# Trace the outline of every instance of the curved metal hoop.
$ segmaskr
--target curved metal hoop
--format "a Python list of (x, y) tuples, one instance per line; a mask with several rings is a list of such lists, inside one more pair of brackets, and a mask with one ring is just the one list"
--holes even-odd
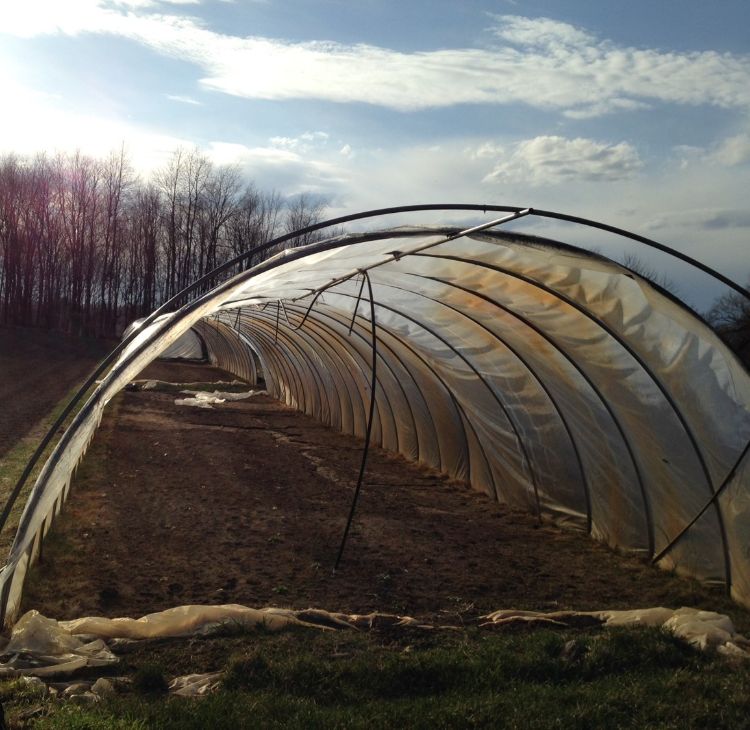
[[(141, 328), (148, 326), (161, 316), (169, 312), (173, 306), (220, 275), (274, 247), (309, 233), (355, 221), (406, 213), (434, 211), (455, 211), (498, 212), (518, 215), (531, 215), (568, 222), (612, 233), (661, 251), (698, 269), (750, 300), (750, 291), (708, 266), (670, 247), (632, 232), (597, 221), (563, 213), (538, 209), (486, 204), (437, 203), (396, 206), (365, 211), (329, 219), (280, 236), (235, 257), (201, 277), (168, 300), (142, 321)], [(0, 517), (0, 531), (4, 528), (14, 504), (40, 458), (58, 430), (99, 377), (136, 336), (139, 330), (135, 330), (125, 338), (105, 357), (77, 391), (41, 440), (7, 499)], [(314, 243), (310, 250), (316, 250)]]

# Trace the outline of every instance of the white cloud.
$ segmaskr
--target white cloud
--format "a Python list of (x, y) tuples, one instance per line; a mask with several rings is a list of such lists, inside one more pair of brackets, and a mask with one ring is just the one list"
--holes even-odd
[(596, 40), (594, 36), (569, 24), (547, 18), (531, 18), (520, 16), (504, 15), (493, 15), (498, 25), (493, 29), (496, 36), (513, 44), (536, 47), (551, 47), (558, 46), (579, 47), (593, 45)]
[(750, 134), (744, 133), (723, 140), (710, 155), (710, 159), (715, 162), (727, 166), (735, 166), (750, 161)]
[(203, 106), (202, 102), (188, 96), (178, 95), (166, 95), (166, 98), (172, 101), (185, 104), (192, 105)]
[(350, 159), (354, 157), (354, 152), (350, 144), (344, 144), (340, 150), (339, 149), (339, 154), (345, 157)]
[(658, 230), (679, 228), (703, 231), (716, 231), (724, 229), (733, 229), (750, 228), (750, 213), (747, 209), (725, 208), (712, 207), (664, 212), (646, 221), (643, 226), (649, 230)]
[(191, 62), (201, 69), (203, 87), (242, 97), (268, 99), (312, 98), (338, 102), (364, 102), (406, 111), (466, 103), (524, 103), (534, 107), (561, 111), (571, 118), (583, 118), (640, 108), (655, 101), (750, 109), (750, 57), (712, 52), (678, 53), (618, 46), (571, 25), (548, 19), (506, 15), (493, 18), (496, 45), (486, 48), (467, 48), (406, 53), (364, 44), (349, 45), (325, 41), (298, 43), (259, 37), (238, 37), (213, 32), (193, 18), (156, 13), (146, 0), (125, 0), (128, 12), (103, 0), (26, 0), (22, 3), (6, 3), (0, 7), (0, 32), (26, 36), (48, 33), (98, 33), (115, 35), (135, 40), (164, 55)]
[(287, 196), (307, 191), (326, 195), (337, 191), (347, 184), (348, 178), (345, 170), (340, 167), (337, 160), (330, 160), (325, 156), (306, 156), (297, 150), (279, 146), (261, 147), (250, 147), (242, 144), (214, 141), (207, 146), (206, 152), (215, 163), (239, 165), (246, 177), (255, 181), (263, 188), (282, 189)]
[[(483, 178), (488, 182), (523, 182), (532, 186), (546, 185), (569, 181), (595, 182), (621, 180), (630, 177), (641, 168), (642, 164), (635, 148), (626, 142), (611, 145), (584, 138), (568, 139), (557, 136), (539, 136), (516, 144), (509, 152), (503, 152), (502, 148), (497, 148), (497, 160), (493, 170)], [(476, 156), (481, 159), (487, 159), (490, 148), (484, 145), (477, 150)]]
[(720, 140), (708, 148), (685, 145), (678, 145), (673, 148), (681, 169), (686, 169), (690, 167), (699, 167), (703, 168), (707, 166), (736, 167), (750, 162), (750, 133), (746, 132), (740, 133)]
[(325, 145), (328, 141), (329, 137), (328, 133), (321, 131), (306, 131), (296, 137), (276, 136), (269, 139), (270, 147), (281, 149), (293, 150), (302, 154), (309, 153), (315, 149)]

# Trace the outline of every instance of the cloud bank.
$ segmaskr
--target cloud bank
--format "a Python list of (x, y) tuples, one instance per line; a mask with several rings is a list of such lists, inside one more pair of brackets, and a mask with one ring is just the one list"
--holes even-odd
[(24, 4), (8, 3), (0, 10), (0, 32), (26, 37), (44, 34), (105, 34), (133, 40), (163, 55), (193, 63), (199, 70), (201, 85), (206, 89), (251, 99), (315, 99), (341, 103), (366, 103), (403, 111), (411, 111), (464, 104), (521, 104), (559, 112), (571, 118), (586, 118), (641, 108), (655, 102), (714, 106), (727, 109), (750, 110), (750, 56), (709, 51), (682, 53), (618, 46), (564, 22), (502, 14), (491, 18), (492, 43), (485, 47), (406, 53), (367, 44), (344, 44), (322, 40), (302, 43), (254, 36), (242, 37), (216, 33), (194, 17), (159, 12), (165, 7), (149, 0), (72, 0), (63, 4), (55, 0), (25, 0)]
[(523, 182), (531, 186), (537, 186), (577, 180), (588, 182), (615, 181), (629, 178), (643, 166), (635, 147), (625, 142), (612, 145), (585, 138), (568, 139), (558, 136), (539, 136), (532, 139), (521, 141), (508, 150), (485, 145), (476, 152), (478, 157), (496, 157), (495, 167), (483, 178), (487, 182)]

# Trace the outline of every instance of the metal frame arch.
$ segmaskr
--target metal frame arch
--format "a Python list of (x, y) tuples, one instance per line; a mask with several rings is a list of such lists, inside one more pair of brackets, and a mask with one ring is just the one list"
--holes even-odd
[[(339, 359), (343, 367), (350, 373), (344, 354), (356, 367), (359, 377), (352, 377), (352, 381), (363, 405), (364, 425), (366, 434), (368, 421), (367, 415), (369, 406), (365, 402), (365, 394), (372, 389), (372, 383), (371, 370), (368, 366), (368, 357), (354, 343), (350, 338), (341, 335), (331, 330), (329, 340), (325, 334), (326, 330), (319, 322), (321, 307), (328, 307), (322, 302), (320, 307), (316, 309), (310, 309), (306, 312), (298, 312), (290, 306), (294, 314), (300, 317), (299, 326), (294, 330), (297, 335), (307, 337), (325, 344)], [(375, 408), (371, 430), (375, 428), (382, 442), (386, 422), (394, 423), (392, 408), (383, 385), (376, 371)], [(314, 332), (307, 326), (313, 323), (318, 327), (319, 331)]]
[[(257, 370), (251, 355), (247, 351), (246, 345), (241, 341), (233, 328), (227, 323), (220, 320), (208, 319), (202, 319), (195, 323), (192, 330), (201, 333), (202, 338), (206, 343), (209, 356), (216, 358), (216, 365), (237, 375), (249, 376), (249, 380), (254, 384), (257, 383)], [(229, 333), (231, 333), (231, 339), (237, 342), (230, 342)]]
[[(306, 388), (302, 387), (305, 397), (304, 403), (305, 407), (304, 412), (317, 417), (315, 413), (316, 402), (321, 413), (324, 411), (324, 404), (328, 404), (327, 391), (322, 385), (320, 373), (315, 365), (310, 360), (308, 354), (298, 347), (297, 343), (288, 342), (285, 347), (286, 350), (291, 346), (299, 350), (303, 360), (308, 362), (308, 367), (309, 375), (314, 385), (314, 392), (310, 393)], [(301, 383), (307, 380), (302, 378), (302, 367), (295, 367), (295, 369), (300, 376)], [(312, 399), (312, 405), (308, 406), (308, 399)], [(283, 348), (277, 348), (279, 352)]]
[(572, 367), (588, 386), (614, 425), (619, 435), (630, 460), (644, 507), (643, 511), (646, 521), (646, 534), (649, 544), (649, 552), (652, 556), (654, 552), (654, 534), (650, 505), (643, 481), (642, 475), (633, 448), (622, 424), (607, 400), (595, 382), (565, 350), (559, 347), (551, 337), (541, 328), (523, 315), (486, 295), (458, 284), (434, 277), (423, 277), (451, 286), (480, 299), (504, 312), (534, 332), (540, 337)]
[[(273, 329), (274, 342), (269, 340), (268, 348), (274, 351), (275, 356), (286, 361), (289, 347), (279, 348), (275, 343), (279, 337), (283, 337), (284, 341), (293, 344), (294, 349), (299, 350), (310, 368), (314, 369), (316, 385), (321, 410), (320, 419), (324, 424), (341, 426), (343, 422), (343, 390), (348, 400), (349, 396), (344, 380), (336, 363), (332, 362), (326, 353), (315, 349), (313, 353), (309, 352), (309, 346), (303, 338), (295, 337), (286, 329), (277, 331)], [(261, 315), (256, 313), (253, 319), (254, 326), (263, 328), (264, 333), (270, 328), (270, 322)], [(308, 410), (308, 415), (318, 417)], [(353, 407), (348, 403), (350, 412)], [(336, 399), (336, 406), (333, 400)]]
[[(326, 350), (326, 359), (330, 361), (339, 377), (340, 386), (347, 394), (349, 405), (350, 425), (349, 432), (354, 434), (357, 432), (356, 425), (360, 417), (359, 406), (361, 406), (363, 414), (365, 407), (361, 392), (351, 371), (344, 360), (341, 353), (334, 350), (335, 358)], [(275, 326), (271, 321), (271, 315), (267, 315), (264, 311), (256, 312), (256, 321), (263, 322), (264, 326), (273, 328)], [(284, 339), (298, 338), (304, 342), (304, 338), (291, 328), (283, 329), (279, 328), (279, 333), (283, 332)], [(355, 391), (357, 395), (357, 405), (355, 405)], [(342, 420), (346, 422), (342, 409)], [(356, 367), (360, 367), (353, 357)], [(337, 364), (337, 361), (341, 363), (341, 367)]]
[(263, 332), (263, 338), (257, 336), (257, 331), (254, 342), (257, 342), (257, 347), (263, 352), (263, 356), (269, 366), (270, 365), (269, 371), (273, 376), (273, 395), (277, 400), (290, 404), (295, 397), (292, 393), (292, 388), (294, 384), (294, 375), (286, 370), (287, 363), (283, 359), (279, 357), (278, 349), (265, 344), (265, 335)]
[[(455, 396), (443, 377), (438, 374), (432, 363), (428, 362), (416, 349), (411, 346), (401, 334), (394, 331), (382, 323), (379, 326), (379, 331), (386, 334), (408, 350), (423, 364), (432, 376), (435, 382), (440, 386), (439, 390), (446, 393), (454, 407), (464, 434), (463, 442), (469, 475), (471, 471), (470, 457), (471, 451), (466, 430), (467, 424), (472, 432), (474, 440), (487, 465), (493, 489), (497, 497), (497, 490), (494, 475), (486, 455), (483, 443), (476, 433), (473, 423), (466, 414), (464, 408)], [(452, 473), (451, 469), (445, 468), (446, 460), (441, 448), (440, 451), (440, 469), (445, 472)], [(443, 432), (435, 426), (438, 446), (444, 439)], [(335, 294), (353, 299), (353, 295), (338, 292)], [(393, 311), (376, 300), (375, 305)]]
[[(586, 506), (587, 532), (591, 533), (592, 525), (592, 510), (589, 479), (581, 457), (576, 438), (574, 436), (566, 417), (546, 383), (529, 363), (526, 358), (522, 356), (517, 348), (509, 344), (504, 338), (481, 322), (475, 319), (465, 312), (443, 300), (437, 299), (417, 290), (408, 290), (383, 281), (382, 286), (399, 289), (410, 294), (423, 297), (436, 304), (449, 309), (468, 321), (497, 341), (520, 362), (522, 366), (537, 384), (539, 388), (547, 397), (558, 417), (572, 447), (579, 473), (582, 481), (584, 502)], [(451, 287), (456, 288), (452, 283), (434, 279), (428, 279)], [(426, 279), (426, 277), (404, 271), (403, 275)]]
[(249, 349), (255, 365), (256, 371), (262, 373), (264, 382), (265, 382), (265, 376), (266, 366), (258, 350), (256, 345), (245, 336), (239, 328), (236, 331), (240, 341)]
[[(653, 556), (655, 549), (655, 539), (653, 521), (651, 508), (640, 467), (631, 443), (619, 418), (593, 379), (565, 349), (561, 348), (547, 332), (525, 316), (483, 293), (472, 290), (455, 283), (451, 284), (457, 288), (467, 293), (484, 300), (515, 318), (545, 340), (550, 346), (564, 358), (585, 381), (609, 415), (616, 428), (629, 455), (636, 476), (644, 506), (644, 514), (647, 524), (647, 534), (649, 542), (649, 553)], [(428, 277), (445, 284), (445, 280), (434, 277)], [(473, 262), (465, 261), (464, 263), (470, 264)]]
[(272, 328), (269, 336), (272, 341), (266, 348), (267, 358), (274, 358), (277, 364), (277, 371), (280, 395), (279, 400), (300, 411), (305, 412), (306, 400), (299, 394), (302, 389), (301, 376), (297, 369), (291, 365), (291, 358), (282, 356), (282, 352), (287, 346), (285, 340), (282, 344), (278, 344), (278, 337)]
[[(335, 329), (324, 324), (320, 318), (325, 309), (317, 308), (306, 320), (306, 326), (298, 331), (320, 343), (322, 347), (329, 348), (340, 358), (338, 347), (350, 347), (364, 363), (365, 359), (364, 354), (349, 337), (344, 337)], [(380, 398), (380, 403), (376, 402), (376, 420), (380, 427), (380, 442), (384, 445), (386, 429), (383, 424), (387, 421), (391, 424), (388, 428), (393, 435), (396, 445), (396, 451), (399, 451), (399, 433), (396, 423), (393, 406), (389, 394), (391, 387), (387, 387), (382, 377), (377, 373), (376, 398)], [(289, 304), (290, 312), (302, 318), (304, 313), (297, 310), (297, 305)], [(371, 385), (368, 378), (366, 383)]]
[[(330, 380), (337, 385), (333, 390), (339, 404), (338, 409), (332, 407), (331, 414), (331, 425), (342, 431), (346, 431), (346, 422), (353, 424), (354, 420), (354, 408), (349, 390), (345, 385), (343, 377), (338, 367), (335, 362), (331, 362), (331, 368), (328, 369), (327, 374)], [(267, 320), (260, 317), (258, 311), (254, 312), (250, 321), (251, 326), (267, 327)], [(324, 353), (327, 361), (329, 358), (328, 354)], [(338, 418), (338, 423), (334, 423), (334, 418)]]
[[(418, 320), (377, 300), (376, 305), (412, 322), (429, 334), (436, 340), (442, 343), (465, 363), (478, 379), (500, 407), (506, 418), (515, 436), (528, 468), (531, 482), (534, 492), (538, 516), (541, 516), (541, 505), (539, 497), (539, 487), (535, 468), (531, 461), (527, 450), (514, 419), (509, 413), (505, 405), (472, 363), (456, 348), (438, 334), (434, 330)], [(465, 417), (471, 422), (466, 415), (462, 408)], [(471, 429), (474, 433), (473, 423)]]
[[(471, 420), (466, 414), (464, 408), (445, 381), (425, 358), (400, 335), (381, 325), (378, 330), (383, 333), (400, 348), (406, 350), (416, 359), (420, 361), (429, 375), (428, 382), (448, 397), (444, 399), (453, 406), (455, 416), (454, 421), (458, 424), (463, 435), (463, 451), (466, 457), (467, 469), (470, 480), (471, 474), (471, 449), (466, 427), (472, 432), (474, 442), (485, 463), (486, 473), (490, 479), (490, 485), (497, 501), (500, 501), (495, 476), (482, 441), (478, 436)], [(444, 451), (441, 447), (441, 442), (445, 440), (444, 432), (434, 424), (439, 461), (438, 469), (445, 473), (455, 473), (446, 467), (447, 461)], [(380, 345), (386, 347), (403, 362), (403, 358), (397, 355), (393, 345), (386, 343), (381, 335)], [(410, 368), (409, 370), (415, 383), (418, 382)]]
[[(415, 384), (417, 392), (425, 403), (426, 411), (430, 416), (434, 431), (437, 459), (437, 464), (431, 460), (423, 460), (422, 463), (427, 463), (449, 474), (449, 470), (445, 468), (446, 460), (440, 445), (442, 439), (441, 432), (436, 425), (430, 409), (425, 400), (421, 388), (417, 385), (418, 381), (412, 368), (407, 366), (402, 356), (394, 349), (394, 345), (384, 340), (383, 335), (411, 353), (416, 359), (420, 360), (432, 377), (431, 383), (447, 396), (446, 401), (452, 403), (456, 411), (457, 421), (464, 430), (467, 423), (473, 429), (469, 419), (464, 415), (462, 406), (458, 403), (447, 385), (435, 371), (433, 367), (428, 363), (403, 339), (381, 324), (378, 328), (379, 335), (378, 342), (379, 349), (386, 348), (399, 363)], [(333, 321), (337, 321), (344, 328), (348, 328), (349, 317), (344, 316), (343, 310), (336, 308), (329, 307), (326, 313)], [(476, 440), (485, 460), (486, 455), (480, 441), (475, 435)], [(488, 465), (488, 473), (494, 485), (494, 478)], [(465, 451), (468, 455), (468, 440), (465, 436), (464, 442), (467, 447)], [(364, 328), (361, 322), (355, 322), (355, 327)], [(420, 378), (424, 380), (424, 375)]]
[[(391, 350), (393, 360), (384, 357), (379, 353), (381, 361), (391, 374), (394, 381), (400, 389), (403, 401), (407, 408), (413, 425), (413, 431), (417, 448), (417, 460), (429, 464), (429, 460), (420, 458), (422, 451), (420, 444), (420, 431), (411, 401), (405, 391), (401, 380), (394, 371), (394, 361), (398, 363), (403, 372), (416, 384), (414, 377), (410, 370), (396, 353)], [(314, 320), (315, 324), (323, 329), (331, 332), (333, 336), (338, 336), (338, 331), (334, 329), (332, 325), (328, 325), (323, 322), (322, 317), (330, 319), (337, 325), (343, 327), (343, 323), (338, 320), (335, 315), (341, 315), (339, 311), (329, 307), (325, 310), (318, 310), (317, 315), (322, 318)], [(432, 427), (433, 441), (437, 440), (437, 433), (433, 418), (426, 402), (423, 397), (424, 410), (428, 416)], [(352, 328), (352, 333), (365, 343), (367, 342), (363, 334), (358, 331), (358, 327), (363, 328), (361, 324), (355, 321)], [(399, 453), (405, 453), (400, 449), (402, 436), (397, 429), (397, 434), (399, 441)], [(381, 348), (386, 345), (380, 341)], [(416, 391), (421, 395), (418, 387)]]
[[(286, 372), (288, 380), (285, 384), (286, 389), (294, 388), (298, 394), (294, 396), (298, 404), (295, 408), (304, 413), (315, 416), (315, 403), (323, 412), (323, 404), (327, 402), (327, 389), (322, 385), (320, 372), (310, 361), (308, 353), (302, 349), (298, 342), (290, 338), (285, 334), (281, 343), (277, 334), (272, 328), (270, 332), (263, 332), (256, 330), (255, 335), (268, 340), (264, 346), (268, 350), (268, 357), (274, 357), (280, 364), (280, 372)], [(297, 358), (285, 354), (291, 350), (297, 351)], [(304, 385), (309, 379), (314, 387), (309, 390)], [(254, 319), (253, 324), (257, 326), (260, 320)], [(287, 404), (291, 405), (291, 400), (286, 400)], [(308, 363), (305, 368), (302, 363)], [(301, 401), (303, 407), (298, 407)], [(243, 325), (247, 322), (243, 318)], [(322, 397), (326, 392), (326, 399)], [(298, 397), (301, 391), (302, 398)]]
[(195, 333), (199, 340), (201, 346), (202, 356), (203, 362), (208, 361), (208, 350), (207, 345), (203, 336), (197, 329), (191, 328)]
[[(545, 284), (525, 275), (503, 267), (476, 260), (469, 260), (449, 255), (439, 255), (438, 257), (457, 261), (493, 270), (524, 282), (549, 294), (575, 309), (606, 333), (632, 357), (659, 390), (677, 418), (694, 451), (700, 465), (708, 488), (712, 495), (716, 490), (704, 457), (693, 432), (671, 394), (649, 366), (631, 345), (605, 321), (596, 317), (584, 307), (564, 293), (559, 292)], [(715, 509), (722, 541), (722, 549), (725, 565), (725, 577), (727, 589), (731, 589), (731, 569), (726, 530), (720, 506), (714, 502)], [(415, 256), (433, 257), (432, 253), (416, 253)]]
[[(327, 357), (334, 365), (341, 378), (341, 383), (348, 393), (351, 406), (351, 433), (356, 435), (358, 431), (358, 424), (365, 423), (366, 408), (362, 391), (353, 372), (355, 370), (362, 371), (362, 367), (358, 360), (358, 355), (347, 351), (338, 351), (333, 347), (327, 352)], [(306, 343), (314, 352), (316, 348), (305, 339), (310, 335), (302, 334), (290, 326), (283, 331), (286, 338), (291, 339), (297, 338)], [(266, 313), (259, 313), (259, 319), (267, 318)], [(344, 355), (348, 356), (349, 362), (345, 360)], [(340, 362), (341, 368), (334, 363)]]
[[(379, 336), (378, 341), (379, 348), (387, 350), (396, 360), (414, 384), (424, 406), (424, 411), (428, 414), (432, 428), (435, 457), (422, 459), (423, 463), (427, 463), (440, 470), (447, 471), (445, 467), (446, 461), (444, 450), (442, 446), (443, 438), (441, 432), (437, 427), (434, 415), (419, 385), (420, 380), (423, 384), (435, 385), (412, 363), (409, 367), (403, 356), (396, 351), (392, 342), (402, 343), (400, 339), (386, 326), (380, 323), (378, 327)], [(347, 331), (351, 324), (354, 333), (359, 328), (364, 332), (359, 334), (364, 342), (366, 326), (362, 323), (370, 320), (359, 317), (353, 320), (343, 308), (330, 306), (324, 311), (332, 322)], [(411, 413), (413, 413), (413, 406), (402, 388)], [(336, 291), (333, 295), (343, 298), (349, 296)], [(445, 389), (438, 387), (435, 392), (440, 393)], [(460, 417), (457, 413), (456, 423), (460, 425)], [(328, 326), (333, 330), (334, 324)], [(451, 402), (447, 397), (445, 403)], [(389, 339), (384, 341), (384, 336)]]
[[(308, 368), (317, 392), (316, 400), (321, 416), (319, 419), (325, 422), (324, 414), (327, 407), (329, 423), (332, 418), (332, 407), (329, 396), (329, 388), (319, 366), (306, 350), (300, 346), (300, 343), (288, 338), (290, 344), (299, 350), (304, 361), (308, 363)], [(304, 412), (317, 417), (313, 408), (308, 408)], [(251, 321), (249, 317), (247, 321), (258, 322), (260, 318), (253, 316)], [(282, 348), (275, 348), (278, 354)], [(306, 397), (313, 396), (316, 394), (307, 394)], [(300, 372), (300, 368), (295, 368)], [(274, 333), (276, 337), (278, 333)], [(269, 348), (273, 349), (269, 344)], [(307, 399), (305, 403), (307, 407)], [(330, 375), (329, 378), (333, 380)]]

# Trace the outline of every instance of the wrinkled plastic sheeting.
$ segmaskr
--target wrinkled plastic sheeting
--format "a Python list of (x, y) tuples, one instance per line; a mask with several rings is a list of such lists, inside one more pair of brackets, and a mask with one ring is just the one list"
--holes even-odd
[(59, 622), (61, 629), (72, 634), (94, 635), (103, 639), (122, 638), (136, 640), (188, 635), (198, 632), (208, 632), (223, 624), (246, 628), (261, 626), (268, 631), (278, 631), (291, 625), (300, 625), (293, 611), (274, 608), (255, 609), (235, 604), (214, 606), (185, 605), (150, 614), (137, 619), (125, 618), (86, 617), (73, 620)]
[[(123, 618), (87, 617), (59, 622), (45, 617), (35, 610), (29, 611), (14, 626), (10, 640), (0, 656), (0, 676), (30, 675), (43, 677), (67, 675), (84, 668), (108, 666), (118, 661), (104, 640), (142, 640), (208, 634), (225, 627), (249, 629), (258, 627), (274, 632), (294, 626), (302, 626), (319, 630), (368, 629), (383, 625), (416, 627), (428, 629), (432, 627), (413, 618), (375, 613), (365, 615), (333, 613), (318, 609), (294, 610), (271, 607), (257, 609), (235, 604), (213, 606), (185, 605), (150, 614), (137, 619)], [(174, 687), (178, 694), (195, 694), (208, 684), (197, 674)]]
[(230, 324), (226, 324), (212, 318), (198, 321), (194, 326), (195, 331), (199, 333), (206, 346), (209, 362), (214, 366), (236, 375), (251, 385), (257, 385), (259, 373), (256, 361), (257, 357), (250, 345)]
[(25, 614), (15, 625), (10, 640), (0, 656), (0, 675), (32, 675), (40, 677), (66, 675), (87, 667), (103, 667), (118, 662), (101, 637), (86, 637), (72, 633), (55, 620), (47, 618), (34, 610)]
[[(373, 442), (462, 479), (498, 499), (581, 529), (614, 547), (653, 555), (665, 548), (707, 503), (729, 475), (750, 439), (750, 377), (746, 369), (708, 326), (673, 299), (612, 261), (572, 248), (515, 234), (480, 234), (445, 242), (443, 230), (400, 229), (363, 237), (345, 236), (283, 253), (223, 283), (199, 299), (141, 329), (55, 448), (31, 491), (5, 570), (0, 575), (0, 595), (8, 597), (8, 620), (17, 613), (26, 569), (37, 553), (40, 537), (59, 509), (73, 471), (95, 431), (107, 402), (145, 367), (193, 327), (212, 331), (218, 350), (223, 337), (228, 359), (258, 355), (270, 394), (343, 432), (365, 436), (370, 395), (371, 339), (370, 302), (359, 298), (361, 271), (368, 268), (374, 295), (378, 364)], [(749, 480), (747, 460), (726, 489), (659, 564), (703, 580), (730, 583), (733, 598), (750, 606), (750, 541)]]
[(181, 697), (198, 697), (203, 696), (213, 691), (219, 687), (221, 680), (223, 676), (223, 672), (199, 673), (181, 676), (174, 678), (168, 685), (169, 692)]
[[(201, 361), (205, 359), (206, 355), (201, 338), (194, 329), (190, 329), (182, 335), (160, 354), (159, 359), (179, 359)], [(123, 333), (123, 339), (127, 338), (132, 332), (142, 326), (144, 319), (138, 319), (129, 325)]]
[[(381, 626), (398, 627), (437, 628), (410, 617), (376, 613), (362, 615), (330, 612), (318, 609), (297, 610), (274, 608), (256, 609), (235, 604), (215, 606), (186, 605), (147, 615), (138, 619), (91, 617), (59, 622), (32, 611), (24, 615), (15, 626), (10, 641), (1, 655), (0, 676), (31, 675), (41, 677), (65, 675), (87, 667), (102, 667), (118, 662), (104, 640), (142, 640), (208, 634), (222, 627), (243, 628), (263, 627), (267, 631), (279, 631), (296, 625), (321, 630), (359, 629), (367, 630)], [(606, 627), (631, 626), (662, 627), (701, 651), (714, 651), (729, 656), (750, 659), (750, 641), (737, 633), (730, 618), (722, 614), (691, 608), (672, 609), (659, 607), (633, 610), (588, 612), (560, 611), (551, 613), (517, 610), (499, 610), (485, 616), (483, 626), (542, 625), (581, 626), (582, 622), (600, 624)], [(219, 674), (178, 676), (169, 687), (178, 694), (192, 696), (206, 693), (218, 680)]]
[(240, 393), (216, 391), (211, 392), (188, 390), (184, 390), (180, 393), (193, 397), (175, 400), (175, 405), (199, 407), (200, 408), (209, 409), (214, 405), (218, 405), (230, 401), (230, 402), (244, 400), (257, 394), (261, 391), (249, 391)]
[(750, 640), (737, 633), (730, 617), (719, 613), (687, 607), (676, 610), (662, 607), (640, 609), (584, 612), (569, 611), (547, 612), (508, 610), (499, 610), (484, 616), (485, 625), (508, 626), (515, 624), (537, 625), (576, 625), (582, 620), (590, 619), (609, 627), (633, 627), (637, 626), (662, 627), (681, 640), (702, 651), (714, 651), (729, 656), (750, 659)]

